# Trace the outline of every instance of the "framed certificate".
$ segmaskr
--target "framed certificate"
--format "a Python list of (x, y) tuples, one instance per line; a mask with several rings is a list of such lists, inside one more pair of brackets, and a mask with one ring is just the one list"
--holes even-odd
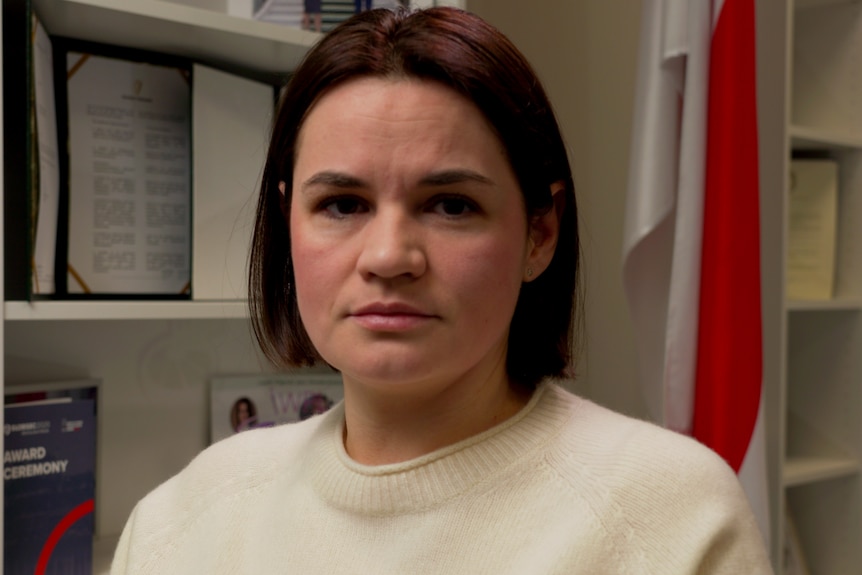
[(65, 127), (68, 153), (65, 176), (67, 202), (62, 237), (66, 238), (65, 295), (118, 296), (153, 296), (189, 298), (191, 283), (191, 64), (185, 61), (154, 54), (128, 51), (68, 41), (61, 44), (54, 60), (62, 63)]

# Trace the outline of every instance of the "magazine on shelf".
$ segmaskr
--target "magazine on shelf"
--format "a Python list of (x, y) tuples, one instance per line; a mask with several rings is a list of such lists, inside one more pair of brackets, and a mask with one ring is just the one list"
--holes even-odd
[(340, 376), (336, 374), (293, 372), (294, 373), (237, 375), (213, 377), (210, 382), (210, 439), (212, 443), (246, 430), (259, 427), (269, 427), (285, 423), (296, 422), (326, 411), (343, 398), (343, 389)]
[(3, 574), (10, 575), (40, 573), (92, 573), (94, 524), (98, 381), (89, 380), (25, 386), (7, 386), (5, 390), (4, 423), (4, 549)]

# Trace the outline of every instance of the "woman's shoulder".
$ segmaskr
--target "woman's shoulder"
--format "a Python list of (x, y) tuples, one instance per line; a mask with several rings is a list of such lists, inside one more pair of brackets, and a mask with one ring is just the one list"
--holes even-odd
[(624, 508), (635, 516), (665, 517), (669, 521), (687, 521), (699, 514), (710, 514), (719, 522), (719, 516), (753, 519), (747, 498), (733, 469), (714, 451), (692, 438), (643, 420), (618, 413), (588, 400), (567, 394), (562, 400), (573, 404), (572, 415), (547, 458), (558, 473), (581, 497), (593, 498), (593, 505)]
[(241, 432), (210, 445), (193, 458), (185, 468), (155, 489), (145, 497), (140, 506), (158, 508), (171, 507), (182, 500), (182, 506), (197, 505), (204, 509), (211, 501), (245, 491), (256, 489), (298, 467), (308, 451), (307, 447), (332, 421), (338, 415), (331, 411), (302, 422), (290, 423), (268, 428), (257, 428)]
[(303, 459), (311, 447), (325, 449), (327, 429), (337, 426), (340, 405), (327, 412), (302, 422), (244, 431), (211, 445), (198, 454), (184, 469), (160, 485), (139, 501), (126, 524), (114, 560), (121, 570), (129, 562), (155, 565), (193, 532), (206, 533), (205, 524), (214, 522), (227, 529), (247, 516), (247, 510), (261, 504), (261, 497), (280, 480), (291, 480), (291, 474), (303, 473)]
[(591, 465), (609, 472), (615, 469), (623, 475), (664, 473), (668, 469), (677, 477), (705, 475), (720, 481), (729, 480), (736, 481), (734, 472), (719, 455), (693, 438), (665, 428), (651, 422), (617, 412), (557, 387), (558, 401), (570, 404), (572, 413), (560, 440), (566, 444), (566, 450), (582, 464), (588, 460)]
[[(733, 469), (715, 452), (692, 438), (648, 422), (615, 412), (597, 404), (562, 391), (560, 400), (572, 405), (571, 417), (547, 458), (573, 497), (583, 501), (601, 518), (604, 526), (616, 533), (627, 533), (631, 549), (641, 549), (646, 557), (669, 556), (680, 566), (686, 566), (680, 572), (698, 571), (708, 564), (714, 569), (702, 571), (713, 573), (733, 572), (734, 566), (749, 565), (752, 573), (769, 573), (768, 561), (760, 532), (744, 491)], [(685, 555), (681, 550), (695, 547), (704, 553)]]

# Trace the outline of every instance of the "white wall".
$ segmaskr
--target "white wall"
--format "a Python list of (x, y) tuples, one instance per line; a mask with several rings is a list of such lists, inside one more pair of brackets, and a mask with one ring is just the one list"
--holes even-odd
[(621, 282), (622, 232), (639, 30), (640, 2), (633, 0), (549, 0), (529, 4), (521, 0), (467, 0), (466, 7), (498, 27), (512, 39), (532, 63), (543, 82), (556, 111), (570, 149), (580, 213), (586, 301), (583, 353), (578, 368), (577, 390), (612, 408), (645, 418), (646, 411), (636, 380), (636, 359), (633, 336)]
[(226, 12), (231, 15), (239, 17), (251, 18), (253, 13), (253, 0), (226, 0)]

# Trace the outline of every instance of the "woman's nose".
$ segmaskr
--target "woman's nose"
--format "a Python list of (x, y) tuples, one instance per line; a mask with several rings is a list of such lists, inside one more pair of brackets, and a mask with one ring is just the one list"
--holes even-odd
[(427, 262), (421, 223), (402, 210), (393, 208), (391, 209), (379, 209), (369, 220), (364, 227), (362, 236), (351, 241), (362, 241), (361, 251), (357, 261), (358, 272), (366, 279), (378, 278), (389, 279), (401, 277), (419, 277), (426, 271)]

